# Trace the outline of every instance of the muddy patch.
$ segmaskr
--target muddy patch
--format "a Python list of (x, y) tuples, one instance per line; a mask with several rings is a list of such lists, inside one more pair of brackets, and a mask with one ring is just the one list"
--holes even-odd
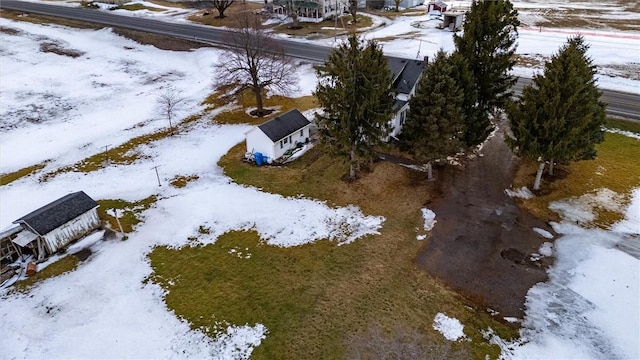
[(467, 161), (464, 168), (446, 167), (438, 170), (437, 179), (441, 194), (428, 207), (436, 213), (437, 222), (428, 241), (417, 255), (416, 262), (425, 270), (445, 283), (450, 287), (482, 305), (498, 310), (501, 316), (523, 317), (525, 296), (532, 286), (547, 279), (546, 268), (549, 264), (548, 258), (543, 262), (531, 255), (536, 254), (545, 239), (534, 232), (533, 227), (552, 231), (547, 224), (520, 209), (504, 190), (510, 187), (517, 160), (504, 142), (502, 129), (508, 126), (504, 122), (495, 136), (490, 139), (483, 149), (483, 155)]
[(83, 262), (89, 258), (91, 256), (92, 252), (89, 248), (85, 248), (81, 250), (72, 254), (74, 256), (81, 262)]

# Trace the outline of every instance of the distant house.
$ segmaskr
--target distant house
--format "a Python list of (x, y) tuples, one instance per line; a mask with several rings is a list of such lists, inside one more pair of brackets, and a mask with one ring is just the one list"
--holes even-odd
[(431, 13), (433, 11), (438, 11), (442, 13), (446, 12), (447, 11), (448, 5), (445, 3), (441, 1), (432, 1), (427, 4), (427, 13)]
[(254, 153), (259, 152), (266, 156), (272, 161), (279, 158), (284, 155), (287, 150), (295, 148), (300, 143), (305, 143), (309, 141), (311, 123), (299, 110), (295, 109), (253, 128), (246, 133), (246, 138), (247, 152)]
[(409, 107), (408, 100), (414, 95), (417, 83), (421, 76), (427, 63), (427, 59), (421, 60), (414, 60), (390, 57), (386, 59), (393, 78), (393, 85), (397, 93), (394, 105), (395, 114), (390, 123), (392, 130), (390, 134), (391, 137), (397, 137), (400, 133), (404, 124)]
[[(423, 4), (425, 0), (401, 0), (399, 4), (398, 5), (399, 8), (404, 8), (406, 9), (415, 7)], [(385, 3), (385, 8), (392, 9), (396, 10), (395, 9), (395, 0), (385, 0), (384, 5)]]
[[(300, 22), (320, 22), (324, 20), (338, 16), (348, 11), (349, 7), (349, 3), (348, 0), (293, 0), (293, 8), (295, 8)], [(292, 0), (265, 0), (265, 7), (268, 12), (288, 16), (288, 2)]]
[(60, 198), (12, 222), (17, 225), (0, 233), (0, 249), (2, 249), (3, 260), (8, 256), (13, 256), (17, 253), (29, 252), (34, 254), (37, 260), (41, 260), (63, 248), (71, 242), (80, 238), (100, 227), (100, 222), (97, 212), (98, 204), (81, 190)]

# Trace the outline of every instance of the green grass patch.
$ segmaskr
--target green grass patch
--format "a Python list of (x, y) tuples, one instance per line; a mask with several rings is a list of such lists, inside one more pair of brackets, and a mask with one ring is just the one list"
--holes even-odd
[[(567, 175), (555, 178), (544, 177), (540, 194), (531, 199), (518, 199), (519, 203), (526, 209), (542, 219), (553, 221), (559, 220), (558, 214), (549, 209), (549, 204), (555, 201), (572, 197), (578, 197), (601, 188), (606, 188), (628, 197), (631, 190), (640, 186), (640, 140), (613, 133), (606, 133), (604, 142), (596, 146), (597, 154), (596, 159), (576, 162), (563, 166), (558, 166), (559, 174)], [(514, 187), (532, 186), (537, 168), (537, 163), (532, 161), (524, 161), (517, 173), (514, 182)], [(598, 210), (598, 218), (590, 225), (605, 228), (623, 218), (623, 214), (619, 212)]]
[[(368, 236), (346, 245), (339, 246), (327, 240), (292, 248), (280, 248), (265, 244), (255, 232), (233, 231), (223, 235), (212, 245), (173, 249), (158, 247), (149, 255), (154, 272), (150, 279), (167, 289), (166, 304), (179, 316), (211, 335), (215, 335), (222, 325), (229, 323), (238, 325), (262, 323), (270, 330), (267, 339), (254, 351), (253, 359), (339, 359), (348, 354), (353, 342), (348, 341), (374, 327), (390, 333), (399, 328), (412, 328), (431, 343), (443, 343), (445, 339), (431, 328), (435, 314), (441, 311), (459, 319), (465, 326), (465, 333), (473, 341), (457, 344), (459, 350), (477, 359), (496, 358), (501, 350), (483, 339), (481, 332), (490, 327), (506, 340), (518, 335), (514, 325), (492, 318), (484, 308), (476, 308), (473, 302), (448, 289), (416, 266), (413, 260), (423, 243), (416, 240), (416, 234), (423, 221), (420, 210), (430, 198), (432, 182), (428, 182), (422, 174), (385, 162), (376, 163), (355, 183), (346, 183), (340, 179), (347, 171), (346, 165), (315, 148), (285, 167), (256, 167), (239, 161), (245, 145), (240, 143), (219, 161), (225, 173), (238, 183), (260, 187), (265, 191), (290, 196), (299, 195), (324, 200), (329, 204), (341, 205), (358, 204), (366, 214), (381, 215), (386, 218), (380, 235)], [(200, 237), (210, 236), (203, 226), (189, 238), (193, 246)]]
[(108, 223), (111, 229), (119, 231), (119, 227), (115, 217), (113, 215), (113, 209), (117, 209), (119, 214), (119, 220), (124, 232), (127, 233), (133, 232), (135, 225), (141, 222), (141, 216), (143, 212), (151, 207), (157, 200), (157, 196), (153, 195), (135, 202), (130, 202), (119, 199), (115, 199), (97, 200), (99, 205), (98, 212), (99, 218)]
[(41, 271), (38, 271), (35, 275), (19, 281), (14, 284), (14, 290), (21, 292), (26, 292), (35, 284), (46, 279), (52, 278), (74, 270), (79, 265), (79, 261), (74, 255), (68, 255), (49, 265)]
[(45, 161), (45, 162), (27, 167), (21, 169), (14, 172), (0, 175), (0, 185), (6, 185), (12, 182), (17, 180), (31, 175), (44, 168), (49, 161)]
[(609, 128), (622, 130), (640, 134), (640, 122), (616, 118), (608, 118), (607, 120), (606, 127)]

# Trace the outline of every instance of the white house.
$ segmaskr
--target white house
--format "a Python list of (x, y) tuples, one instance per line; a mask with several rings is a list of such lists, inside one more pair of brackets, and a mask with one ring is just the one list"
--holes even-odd
[[(300, 21), (305, 22), (320, 22), (320, 21), (338, 16), (348, 11), (349, 7), (349, 0), (266, 0), (265, 5), (269, 12), (271, 12), (282, 15), (287, 15), (287, 9), (291, 7), (295, 8)], [(288, 3), (293, 2), (293, 4)]]
[(296, 108), (286, 113), (253, 128), (246, 133), (246, 138), (247, 152), (254, 153), (261, 153), (269, 158), (270, 162), (284, 155), (287, 150), (295, 148), (299, 144), (309, 142), (311, 122), (301, 113)]
[(420, 78), (427, 63), (427, 59), (425, 56), (424, 60), (415, 60), (391, 57), (387, 57), (387, 62), (393, 78), (393, 85), (396, 91), (396, 100), (394, 104), (395, 115), (390, 122), (392, 129), (389, 137), (397, 137), (400, 133), (404, 124), (409, 107), (408, 100), (414, 95), (417, 83)]
[(32, 252), (39, 261), (61, 249), (71, 242), (80, 238), (101, 226), (97, 212), (98, 204), (82, 191), (69, 194), (30, 213), (12, 222), (20, 226), (7, 231), (3, 240), (11, 241), (17, 249)]

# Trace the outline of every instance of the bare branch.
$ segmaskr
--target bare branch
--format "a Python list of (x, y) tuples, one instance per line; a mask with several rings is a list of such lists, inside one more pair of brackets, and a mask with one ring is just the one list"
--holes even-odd
[(182, 96), (182, 92), (177, 90), (172, 87), (168, 87), (156, 97), (156, 111), (158, 115), (168, 120), (171, 133), (173, 135), (173, 127), (172, 120), (176, 118), (182, 111), (187, 99), (186, 97)]

